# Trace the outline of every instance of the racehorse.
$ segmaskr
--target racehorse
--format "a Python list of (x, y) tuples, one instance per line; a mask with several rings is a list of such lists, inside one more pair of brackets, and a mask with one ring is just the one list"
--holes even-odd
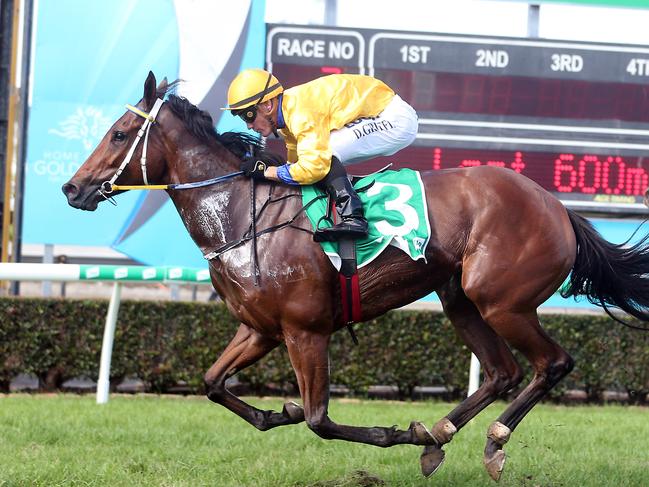
[[(215, 132), (211, 117), (183, 98), (168, 93), (173, 84), (163, 80), (158, 87), (151, 71), (145, 81), (143, 98), (116, 121), (87, 160), (62, 189), (72, 207), (93, 211), (99, 203), (132, 186), (153, 183), (164, 185), (194, 242), (208, 258), (212, 284), (240, 325), (234, 337), (204, 377), (208, 396), (262, 431), (304, 421), (321, 438), (346, 440), (384, 447), (400, 444), (422, 445), (421, 468), (426, 477), (436, 470), (444, 459), (443, 446), (481, 410), (522, 381), (523, 373), (509, 347), (519, 350), (532, 365), (535, 376), (488, 429), (483, 461), (490, 476), (498, 481), (506, 459), (503, 447), (524, 416), (573, 368), (573, 359), (542, 329), (536, 310), (570, 276), (565, 295), (582, 295), (605, 308), (616, 307), (641, 320), (649, 321), (649, 249), (645, 238), (633, 246), (614, 245), (604, 240), (589, 223), (531, 180), (507, 168), (481, 167), (422, 172), (432, 235), (425, 252), (426, 261), (414, 261), (392, 246), (358, 273), (363, 322), (436, 291), (457, 332), (482, 364), (485, 379), (477, 391), (429, 428), (414, 420), (405, 431), (392, 427), (365, 427), (337, 424), (328, 415), (329, 383), (328, 347), (332, 334), (344, 326), (338, 274), (318, 244), (313, 242), (311, 226), (304, 213), (299, 188), (268, 182), (255, 183), (237, 173), (244, 154), (264, 155), (262, 147), (249, 135)], [(302, 403), (286, 402), (281, 412), (257, 409), (230, 393), (225, 386), (226, 379), (260, 359), (283, 342), (297, 377)], [(201, 181), (207, 178), (223, 178), (220, 183), (186, 190), (174, 189), (173, 185)], [(141, 167), (129, 163), (132, 157), (141, 157)]]

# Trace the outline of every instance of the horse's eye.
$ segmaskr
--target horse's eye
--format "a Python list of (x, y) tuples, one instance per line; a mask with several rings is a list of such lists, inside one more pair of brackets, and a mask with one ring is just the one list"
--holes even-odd
[(113, 134), (112, 140), (118, 142), (120, 142), (126, 140), (126, 134), (123, 132), (119, 131), (115, 131)]

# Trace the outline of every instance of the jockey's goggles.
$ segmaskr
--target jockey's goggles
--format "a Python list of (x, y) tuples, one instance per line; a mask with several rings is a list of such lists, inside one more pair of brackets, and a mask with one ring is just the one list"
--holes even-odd
[(257, 115), (257, 106), (255, 105), (253, 106), (247, 107), (243, 109), (235, 111), (233, 109), (233, 114), (240, 117), (244, 122), (248, 124), (252, 124), (255, 120)]

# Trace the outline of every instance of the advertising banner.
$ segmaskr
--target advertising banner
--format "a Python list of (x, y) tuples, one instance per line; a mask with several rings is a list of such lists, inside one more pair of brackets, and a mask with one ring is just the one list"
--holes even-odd
[(220, 118), (228, 84), (241, 68), (263, 66), (264, 27), (264, 0), (250, 0), (229, 4), (207, 0), (113, 0), (109, 2), (88, 2), (80, 0), (37, 1), (35, 12), (33, 59), (25, 177), (23, 243), (110, 246), (147, 265), (206, 265), (165, 193), (130, 192), (116, 197), (117, 207), (103, 202), (95, 212), (85, 212), (69, 207), (60, 188), (78, 169), (114, 122), (124, 113), (126, 103), (134, 104), (142, 97), (143, 83), (150, 69), (160, 81), (165, 75), (169, 80), (184, 79), (177, 92), (211, 114), (219, 131), (231, 129), (244, 130), (243, 124), (230, 117)]

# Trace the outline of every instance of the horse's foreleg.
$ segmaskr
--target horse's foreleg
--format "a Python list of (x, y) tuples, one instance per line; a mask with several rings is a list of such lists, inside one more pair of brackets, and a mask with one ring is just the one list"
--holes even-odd
[(399, 430), (394, 427), (360, 427), (337, 424), (328, 417), (329, 385), (329, 374), (328, 351), (330, 336), (310, 332), (300, 331), (293, 334), (287, 335), (286, 342), (291, 362), (295, 371), (304, 405), (304, 415), (309, 428), (319, 436), (325, 439), (337, 439), (368, 444), (383, 447), (387, 447), (399, 444), (414, 444), (419, 445), (432, 444), (435, 440), (422, 424), (413, 422), (407, 430)]
[(304, 420), (302, 408), (293, 402), (286, 403), (281, 413), (268, 410), (260, 410), (246, 403), (229, 392), (225, 386), (225, 381), (237, 372), (254, 363), (278, 346), (278, 342), (260, 334), (246, 325), (241, 324), (235, 336), (218, 359), (206, 373), (204, 378), (206, 386), (207, 396), (211, 401), (222, 405), (262, 431), (278, 426), (298, 423)]

